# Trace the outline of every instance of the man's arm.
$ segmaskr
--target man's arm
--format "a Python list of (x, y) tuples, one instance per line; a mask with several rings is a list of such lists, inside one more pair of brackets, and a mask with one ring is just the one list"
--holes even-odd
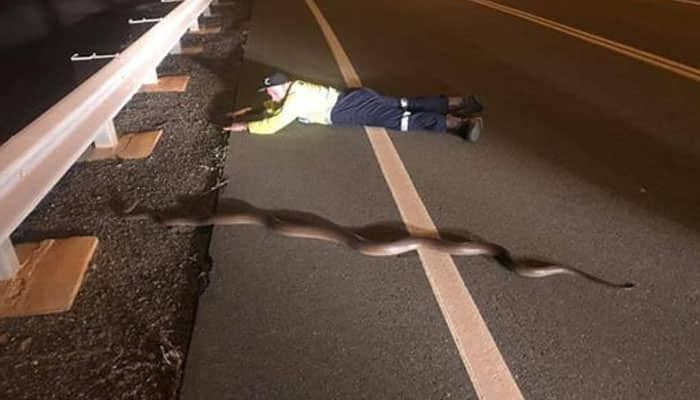
[(228, 132), (243, 133), (247, 133), (248, 131), (248, 124), (245, 122), (235, 122), (230, 125), (226, 127), (223, 128), (223, 130)]
[(243, 116), (248, 115), (253, 113), (253, 107), (248, 106), (243, 108), (242, 108), (232, 112), (225, 114), (229, 117), (233, 118), (237, 118)]
[(273, 134), (280, 130), (295, 120), (298, 115), (295, 105), (295, 99), (290, 96), (275, 114), (269, 117), (260, 120), (247, 122), (247, 127), (249, 132), (255, 134)]
[(242, 122), (233, 122), (230, 126), (223, 128), (225, 131), (242, 133), (247, 132), (255, 134), (273, 134), (292, 122), (297, 118), (297, 113), (294, 109), (294, 105), (288, 101), (272, 116), (254, 121)]
[(275, 114), (279, 108), (279, 104), (278, 104), (271, 100), (269, 100), (264, 102), (261, 106), (257, 107), (248, 106), (235, 111), (227, 113), (226, 115), (232, 118), (237, 119), (244, 119), (246, 122), (254, 120), (259, 120)]

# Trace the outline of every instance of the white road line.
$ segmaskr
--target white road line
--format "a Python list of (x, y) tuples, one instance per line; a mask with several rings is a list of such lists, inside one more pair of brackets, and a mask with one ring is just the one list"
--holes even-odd
[[(463, 281), (452, 258), (448, 255), (428, 250), (420, 250), (419, 255), (424, 269), (475, 390), (480, 399), (504, 399), (513, 400), (524, 399), (479, 311)], [(368, 136), (385, 178), (406, 226), (413, 233), (436, 235), (437, 230), (392, 142), (383, 128), (366, 128)], [(361, 86), (361, 81), (347, 55), (327, 21), (313, 0), (306, 0), (307, 5), (315, 17), (330, 47), (347, 85), (351, 87)]]
[(466, 0), (503, 13), (532, 22), (582, 40), (608, 49), (613, 51), (666, 70), (700, 83), (700, 69), (674, 61), (652, 53), (637, 49), (633, 47), (553, 21), (545, 18), (488, 0)]

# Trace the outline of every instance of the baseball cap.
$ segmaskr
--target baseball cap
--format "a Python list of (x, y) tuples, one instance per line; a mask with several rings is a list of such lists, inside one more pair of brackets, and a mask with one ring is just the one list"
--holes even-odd
[(279, 85), (286, 83), (290, 81), (289, 77), (285, 74), (280, 72), (276, 72), (271, 74), (264, 78), (262, 86), (258, 88), (258, 92), (262, 92), (266, 90), (266, 88)]

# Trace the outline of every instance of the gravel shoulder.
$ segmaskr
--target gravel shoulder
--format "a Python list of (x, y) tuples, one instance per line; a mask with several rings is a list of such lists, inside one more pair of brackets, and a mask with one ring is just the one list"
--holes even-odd
[(235, 7), (218, 7), (219, 17), (202, 19), (200, 24), (215, 23), (224, 27), (221, 34), (186, 38), (186, 44), (202, 44), (205, 51), (199, 56), (168, 56), (159, 68), (159, 75), (188, 74), (192, 77), (187, 93), (137, 94), (115, 118), (117, 131), (121, 133), (163, 129), (164, 133), (153, 154), (146, 160), (111, 160), (76, 164), (12, 237), (15, 243), (77, 235), (94, 235), (100, 239), (100, 244), (72, 310), (61, 314), (0, 320), (0, 399), (176, 399), (181, 380), (199, 295), (206, 287), (210, 265), (208, 249), (212, 229), (168, 229), (150, 221), (123, 219), (114, 210), (116, 204), (138, 200), (141, 207), (161, 210), (181, 205), (184, 197), (191, 212), (211, 211), (216, 205), (216, 187), (227, 179), (221, 175), (227, 150), (227, 137), (221, 133), (222, 114), (233, 109), (250, 9), (250, 1), (237, 0)]

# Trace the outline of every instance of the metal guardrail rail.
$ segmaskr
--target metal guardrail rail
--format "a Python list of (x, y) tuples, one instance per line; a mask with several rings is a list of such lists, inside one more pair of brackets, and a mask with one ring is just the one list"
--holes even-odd
[(151, 83), (157, 80), (156, 68), (172, 49), (179, 49), (180, 38), (190, 29), (199, 30), (198, 17), (203, 14), (209, 16), (209, 6), (217, 0), (185, 0), (124, 51), (73, 91), (20, 131), (0, 147), (0, 280), (11, 278), (17, 269), (16, 257), (9, 238), (11, 234), (32, 211), (93, 142), (96, 147), (110, 147), (116, 145), (116, 136), (112, 119), (140, 88), (145, 83)]

